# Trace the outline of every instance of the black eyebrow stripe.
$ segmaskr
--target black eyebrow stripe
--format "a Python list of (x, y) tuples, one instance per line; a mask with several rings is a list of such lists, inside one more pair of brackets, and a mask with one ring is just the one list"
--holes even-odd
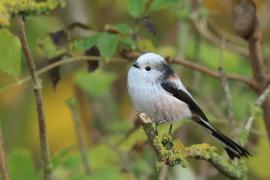
[(174, 71), (173, 70), (168, 64), (164, 63), (157, 65), (156, 69), (162, 72), (163, 76), (162, 77), (163, 80), (167, 79), (171, 76), (174, 75)]

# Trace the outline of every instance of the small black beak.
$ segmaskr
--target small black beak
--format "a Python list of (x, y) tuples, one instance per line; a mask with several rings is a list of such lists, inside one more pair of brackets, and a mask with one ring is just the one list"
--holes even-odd
[(138, 64), (136, 62), (135, 64), (134, 62), (133, 67), (138, 68), (139, 68)]

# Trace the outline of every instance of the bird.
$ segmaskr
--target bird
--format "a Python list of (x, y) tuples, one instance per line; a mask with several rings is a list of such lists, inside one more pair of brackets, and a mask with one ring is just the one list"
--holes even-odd
[(199, 106), (190, 93), (183, 84), (178, 76), (168, 64), (162, 56), (151, 52), (140, 55), (133, 65), (129, 69), (127, 78), (128, 90), (129, 95), (137, 111), (146, 113), (157, 125), (165, 122), (170, 123), (186, 118), (190, 119), (206, 129), (212, 136), (222, 143), (223, 146), (228, 155), (232, 159), (246, 157), (250, 156), (250, 153), (244, 148), (222, 133), (211, 124), (201, 108)]

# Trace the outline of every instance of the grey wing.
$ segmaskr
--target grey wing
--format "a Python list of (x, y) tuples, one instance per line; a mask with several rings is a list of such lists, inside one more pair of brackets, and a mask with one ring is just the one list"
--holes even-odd
[(163, 80), (161, 84), (162, 88), (171, 94), (178, 99), (186, 103), (189, 107), (191, 111), (194, 115), (198, 115), (199, 116), (204, 120), (208, 122), (208, 120), (204, 113), (197, 104), (188, 91), (184, 88), (180, 88), (182, 85), (182, 84), (180, 84), (181, 86), (179, 87), (179, 85), (172, 81), (168, 80)]

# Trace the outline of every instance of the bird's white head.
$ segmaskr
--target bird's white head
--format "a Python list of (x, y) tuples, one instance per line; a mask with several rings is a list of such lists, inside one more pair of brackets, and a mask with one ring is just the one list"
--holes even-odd
[(146, 53), (142, 55), (137, 59), (138, 60), (134, 63), (137, 64), (139, 66), (148, 66), (149, 64), (149, 66), (153, 65), (151, 66), (158, 65), (164, 63), (166, 63), (163, 57), (157, 54), (153, 53)]
[(163, 57), (157, 54), (153, 53), (145, 53), (139, 57), (130, 69), (128, 75), (128, 81), (135, 81), (138, 83), (155, 83), (156, 81), (161, 79), (164, 75), (164, 73), (168, 72), (168, 69), (169, 67)]

